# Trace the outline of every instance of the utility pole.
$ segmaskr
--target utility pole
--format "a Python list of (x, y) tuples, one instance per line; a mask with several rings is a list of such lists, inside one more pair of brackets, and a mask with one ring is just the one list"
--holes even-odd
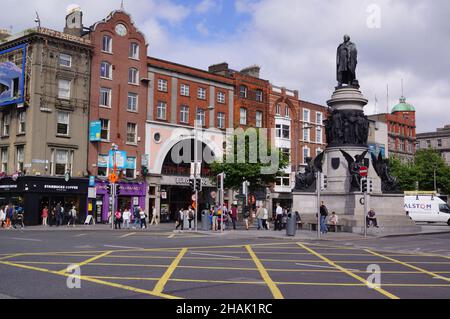
[(319, 170), (316, 174), (316, 179), (317, 199), (317, 236), (319, 240), (321, 237), (321, 231), (320, 227), (321, 217), (320, 211), (321, 203), (321, 173)]

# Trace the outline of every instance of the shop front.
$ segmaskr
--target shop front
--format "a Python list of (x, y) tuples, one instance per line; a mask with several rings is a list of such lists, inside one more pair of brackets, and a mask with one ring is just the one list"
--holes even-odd
[(12, 205), (24, 207), (24, 221), (25, 225), (30, 226), (38, 225), (42, 222), (41, 215), (42, 209), (47, 206), (50, 210), (59, 203), (67, 213), (74, 205), (78, 213), (78, 221), (84, 221), (87, 211), (88, 179), (78, 178), (74, 178), (67, 181), (63, 178), (44, 177), (32, 176), (24, 176), (14, 180), (11, 178), (4, 178), (0, 180), (0, 207), (7, 205)]
[[(131, 209), (132, 213), (134, 208), (139, 207), (146, 211), (146, 200), (147, 184), (144, 182), (119, 182), (120, 188), (120, 193), (117, 197), (115, 206), (122, 211), (126, 209)], [(96, 190), (96, 203), (93, 205), (95, 218), (97, 223), (107, 223), (109, 220), (109, 213), (111, 209), (112, 198), (108, 193), (107, 187), (110, 183), (106, 181), (97, 181), (95, 186)]]

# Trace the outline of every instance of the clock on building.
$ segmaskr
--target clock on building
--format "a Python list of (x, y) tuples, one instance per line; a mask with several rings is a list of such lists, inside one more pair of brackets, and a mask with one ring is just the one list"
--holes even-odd
[(127, 27), (126, 29), (125, 25), (121, 24), (117, 24), (115, 28), (116, 33), (120, 36), (125, 36), (127, 33)]

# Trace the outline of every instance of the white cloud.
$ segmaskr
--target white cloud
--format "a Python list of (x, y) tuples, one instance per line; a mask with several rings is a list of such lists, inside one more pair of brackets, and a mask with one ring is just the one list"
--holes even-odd
[(196, 6), (195, 11), (198, 13), (206, 13), (217, 5), (215, 1), (213, 0), (203, 0)]
[(209, 30), (205, 24), (204, 22), (201, 22), (196, 25), (196, 30), (201, 34), (205, 36), (209, 35)]

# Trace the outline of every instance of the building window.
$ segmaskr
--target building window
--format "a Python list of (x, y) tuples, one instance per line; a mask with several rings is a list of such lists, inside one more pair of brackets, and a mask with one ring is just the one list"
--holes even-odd
[(24, 146), (17, 146), (17, 171), (22, 172), (24, 172)]
[(26, 111), (23, 111), (18, 113), (18, 133), (21, 134), (25, 134), (26, 132)]
[(60, 54), (59, 57), (59, 65), (61, 66), (70, 68), (71, 67), (72, 57), (70, 55), (64, 54)]
[(404, 143), (405, 142), (401, 141), (399, 143), (399, 149), (400, 151), (404, 151)]
[(318, 156), (324, 151), (320, 148), (316, 149), (316, 156)]
[(285, 116), (286, 118), (290, 118), (290, 109), (287, 105), (285, 108)]
[(442, 139), (438, 139), (437, 141), (437, 145), (438, 147), (442, 147), (443, 143), (442, 145)]
[(221, 129), (224, 129), (225, 127), (225, 113), (223, 113), (219, 112), (217, 117), (218, 121), (218, 125), (217, 127)]
[(286, 174), (282, 177), (278, 177), (276, 181), (276, 184), (277, 186), (290, 187), (290, 178), (289, 174)]
[(109, 135), (110, 129), (110, 121), (107, 119), (100, 119), (101, 123), (101, 140), (107, 142), (108, 142), (110, 138), (110, 133)]
[(320, 144), (322, 144), (323, 139), (322, 128), (320, 127), (319, 126), (316, 130), (316, 142)]
[(322, 125), (323, 123), (323, 116), (321, 112), (317, 112), (316, 115), (316, 122), (318, 125)]
[(72, 167), (72, 162), (73, 152), (68, 150), (60, 150), (58, 149), (53, 152), (54, 166), (54, 175), (61, 176), (66, 174), (66, 172), (67, 172), (71, 173)]
[(290, 140), (290, 126), (284, 125), (282, 127), (282, 138), (285, 139)]
[(278, 104), (276, 106), (275, 113), (276, 111), (276, 115), (281, 115), (281, 106), (282, 105)]
[(282, 126), (280, 125), (276, 125), (276, 136), (277, 138), (281, 138), (282, 134)]
[(262, 128), (263, 126), (263, 112), (259, 111), (257, 111), (256, 114), (256, 127), (258, 128)]
[(9, 113), (5, 113), (4, 112), (2, 121), (3, 123), (3, 128), (2, 135), (5, 136), (9, 136), (10, 130), (10, 115)]
[(132, 157), (127, 157), (126, 178), (131, 178), (131, 179), (135, 178), (136, 166), (136, 158)]
[(137, 85), (138, 83), (139, 73), (138, 69), (134, 68), (130, 68), (129, 71), (128, 78), (128, 82), (129, 84), (133, 84)]
[(71, 89), (71, 82), (70, 80), (60, 79), (58, 81), (58, 98), (63, 99), (70, 99)]
[(197, 119), (196, 117), (197, 123), (200, 122), (202, 126), (205, 126), (206, 124), (206, 117), (205, 112), (206, 111), (198, 109), (200, 110), (197, 110)]
[(303, 121), (306, 122), (310, 122), (310, 111), (308, 109), (304, 109), (303, 114)]
[(306, 164), (306, 159), (310, 157), (310, 149), (308, 147), (304, 147), (303, 150), (303, 164)]
[(247, 110), (244, 108), (240, 108), (240, 124), (243, 125), (247, 125)]
[(205, 100), (206, 100), (206, 89), (204, 88), (199, 88), (198, 91), (198, 99)]
[(139, 59), (139, 44), (133, 42), (133, 43), (130, 44), (130, 48), (129, 57), (133, 59)]
[(69, 113), (65, 112), (58, 112), (57, 115), (57, 134), (59, 135), (63, 135), (68, 136), (69, 134)]
[(108, 79), (112, 79), (112, 65), (108, 62), (101, 62), (100, 67), (100, 77)]
[(224, 104), (225, 102), (225, 93), (221, 92), (218, 92), (217, 97), (218, 104), (219, 103)]
[(256, 90), (256, 101), (259, 102), (263, 102), (263, 91), (261, 90)]
[(305, 128), (306, 126), (303, 129), (303, 140), (309, 142), (310, 140), (310, 130), (309, 128)]
[(110, 108), (111, 106), (111, 104), (112, 90), (108, 88), (100, 88), (100, 106), (102, 107), (106, 107)]
[(288, 161), (290, 164), (291, 160), (291, 150), (286, 148), (281, 149), (280, 151)]
[(1, 148), (1, 172), (4, 173), (8, 173), (8, 149), (6, 146), (5, 148)]
[(157, 118), (161, 120), (166, 120), (167, 105), (168, 104), (162, 101), (159, 101), (157, 107)]
[(190, 89), (189, 85), (181, 84), (180, 88), (180, 92), (181, 96), (190, 96)]
[(137, 144), (137, 124), (133, 123), (127, 123), (127, 143), (136, 144)]
[(112, 53), (112, 38), (110, 36), (106, 35), (104, 36), (103, 37), (102, 46), (102, 50), (103, 52)]
[(240, 97), (243, 98), (247, 98), (248, 92), (248, 88), (246, 86), (242, 85), (240, 87)]
[(138, 94), (133, 93), (129, 92), (128, 95), (128, 103), (127, 110), (133, 112), (137, 112), (138, 110)]
[(426, 142), (427, 148), (431, 148), (431, 140), (427, 140)]
[(168, 92), (168, 82), (166, 80), (162, 79), (158, 79), (158, 91), (164, 92)]
[(105, 177), (108, 175), (108, 171), (109, 157), (108, 155), (98, 155), (98, 160), (97, 164), (98, 168), (98, 176)]
[(189, 107), (187, 106), (181, 106), (180, 111), (180, 122), (183, 123), (189, 123)]

